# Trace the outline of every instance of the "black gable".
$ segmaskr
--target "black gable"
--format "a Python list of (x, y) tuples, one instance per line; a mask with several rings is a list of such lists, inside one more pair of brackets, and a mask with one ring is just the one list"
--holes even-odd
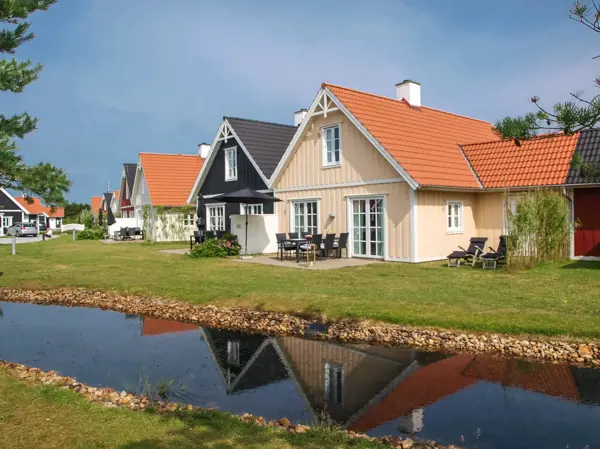
[(9, 210), (12, 211), (22, 211), (20, 204), (18, 203), (10, 197), (10, 194), (6, 194), (1, 188), (0, 191), (0, 212)]
[[(600, 129), (593, 129), (581, 131), (576, 146), (575, 150), (582, 158), (584, 163), (589, 163), (597, 165), (600, 165)], [(566, 184), (574, 184), (597, 183), (582, 175), (580, 170), (576, 170), (571, 168), (567, 176)]]
[(134, 182), (137, 168), (137, 164), (125, 163), (124, 162), (124, 167), (125, 175), (127, 182), (128, 193), (130, 198), (131, 198), (133, 187)]
[(225, 117), (247, 150), (266, 178), (270, 178), (281, 159), (298, 128), (294, 126), (237, 118), (233, 118)]

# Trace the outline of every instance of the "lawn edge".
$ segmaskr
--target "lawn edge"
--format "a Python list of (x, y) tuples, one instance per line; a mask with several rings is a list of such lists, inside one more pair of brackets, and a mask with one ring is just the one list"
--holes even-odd
[(388, 346), (411, 346), (426, 351), (444, 351), (456, 353), (483, 353), (541, 361), (600, 366), (600, 344), (594, 341), (563, 339), (555, 337), (519, 337), (502, 334), (425, 328), (368, 321), (347, 320), (325, 322), (326, 332), (306, 332), (308, 325), (314, 322), (306, 317), (287, 313), (207, 305), (196, 305), (172, 299), (140, 296), (79, 288), (37, 289), (0, 288), (0, 301), (78, 307), (98, 308), (117, 312), (196, 324), (202, 326), (275, 336), (291, 336), (338, 342), (374, 344)]

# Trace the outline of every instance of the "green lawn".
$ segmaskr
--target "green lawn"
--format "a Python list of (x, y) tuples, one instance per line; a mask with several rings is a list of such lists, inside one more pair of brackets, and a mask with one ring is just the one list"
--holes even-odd
[(183, 256), (158, 253), (158, 249), (175, 246), (138, 244), (108, 245), (97, 242), (73, 242), (66, 236), (51, 241), (19, 245), (17, 257), (10, 257), (10, 246), (0, 246), (0, 270), (5, 272), (0, 279), (0, 286), (48, 288), (63, 286), (85, 287), (172, 298), (198, 304), (232, 305), (283, 311), (321, 313), (333, 318), (351, 317), (417, 325), (425, 325), (449, 328), (552, 335), (559, 334), (600, 338), (600, 263), (587, 262), (555, 264), (517, 273), (467, 268), (447, 268), (441, 263), (419, 264), (389, 263), (327, 271), (310, 271), (241, 263), (228, 260), (193, 260)]
[(209, 412), (194, 415), (183, 413), (165, 418), (154, 414), (120, 409), (111, 409), (90, 403), (75, 393), (52, 387), (33, 386), (14, 379), (0, 368), (0, 449), (35, 448), (53, 449), (74, 448), (89, 449), (112, 448), (128, 449), (205, 448), (226, 449), (241, 448), (289, 449), (296, 448), (382, 448), (382, 444), (360, 441), (352, 441), (340, 432), (332, 429), (319, 428), (301, 435), (286, 433), (281, 430), (246, 424), (219, 412)]

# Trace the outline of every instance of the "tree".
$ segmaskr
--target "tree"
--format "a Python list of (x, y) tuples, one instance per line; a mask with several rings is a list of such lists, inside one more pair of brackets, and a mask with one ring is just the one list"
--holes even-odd
[(98, 225), (101, 226), (103, 225), (103, 213), (102, 209), (99, 209), (98, 214)]
[(90, 205), (85, 203), (77, 203), (67, 202), (64, 207), (65, 217), (66, 220), (72, 221), (77, 219), (82, 211), (90, 211)]
[[(26, 112), (8, 117), (0, 113), (0, 187), (10, 188), (25, 192), (29, 196), (37, 195), (48, 205), (64, 204), (64, 196), (71, 184), (64, 171), (48, 163), (41, 163), (34, 165), (27, 165), (19, 153), (15, 140), (17, 138), (22, 139), (37, 128), (38, 120)], [(9, 26), (0, 30), (0, 54), (13, 55), (20, 46), (33, 40), (35, 35), (29, 31), (30, 25), (25, 19), (34, 12), (46, 10), (58, 0), (0, 0), (0, 22)], [(22, 93), (25, 87), (37, 79), (42, 69), (40, 64), (33, 64), (30, 60), (20, 61), (13, 58), (0, 60), (0, 91), (17, 93)]]
[[(583, 91), (577, 91), (570, 94), (571, 99), (567, 101), (556, 103), (551, 110), (541, 105), (538, 97), (532, 97), (530, 101), (536, 107), (537, 111), (523, 116), (513, 117), (507, 117), (497, 122), (495, 126), (504, 138), (514, 139), (516, 144), (520, 146), (520, 141), (534, 137), (543, 132), (571, 134), (582, 130), (594, 128), (600, 121), (600, 94), (594, 96), (590, 99), (585, 99)], [(594, 31), (600, 33), (600, 9), (595, 0), (590, 0), (592, 3), (583, 3), (579, 0), (576, 1), (569, 11), (569, 18), (584, 25)], [(573, 167), (580, 170), (584, 176), (600, 179), (600, 166), (585, 163), (578, 153), (573, 161)], [(593, 81), (596, 88), (600, 87), (600, 76)]]

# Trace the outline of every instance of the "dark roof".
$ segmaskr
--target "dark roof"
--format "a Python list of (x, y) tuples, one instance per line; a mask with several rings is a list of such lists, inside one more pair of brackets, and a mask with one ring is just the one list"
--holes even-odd
[[(575, 151), (581, 155), (584, 163), (590, 163), (600, 165), (600, 129), (593, 129), (581, 131), (576, 146)], [(596, 183), (596, 181), (591, 180), (582, 175), (580, 170), (578, 170), (571, 168), (568, 173), (567, 176), (566, 184), (575, 184)]]
[(285, 152), (297, 129), (295, 126), (231, 117), (225, 117), (247, 150), (266, 178), (270, 178)]
[(133, 163), (124, 163), (123, 166), (124, 166), (125, 176), (127, 181), (127, 185), (129, 198), (131, 198), (132, 193), (133, 189), (133, 184), (134, 184), (137, 166), (137, 164)]

